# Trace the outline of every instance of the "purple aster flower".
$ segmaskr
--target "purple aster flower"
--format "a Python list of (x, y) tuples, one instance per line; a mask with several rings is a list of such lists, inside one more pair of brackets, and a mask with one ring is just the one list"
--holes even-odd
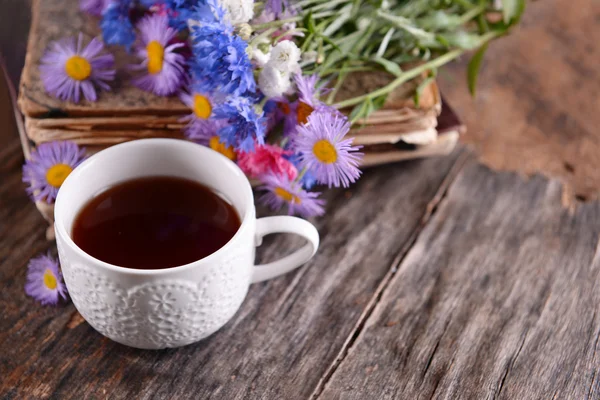
[(186, 81), (185, 66), (185, 58), (174, 51), (179, 48), (184, 47), (184, 43), (178, 43), (168, 44), (176, 37), (177, 31), (169, 26), (168, 16), (162, 15), (153, 15), (143, 18), (137, 25), (140, 35), (141, 43), (137, 50), (137, 55), (144, 60), (134, 69), (146, 70), (146, 74), (133, 80), (133, 84), (144, 90), (149, 91), (161, 96), (167, 96), (176, 93)]
[(316, 110), (321, 112), (339, 116), (340, 118), (344, 115), (333, 107), (327, 105), (319, 100), (319, 96), (325, 91), (316, 87), (318, 79), (318, 75), (304, 76), (297, 74), (295, 78), (298, 94), (298, 102), (296, 108), (297, 124), (306, 124), (310, 115)]
[(213, 118), (213, 109), (223, 102), (217, 95), (212, 95), (202, 91), (197, 85), (192, 87), (192, 92), (181, 92), (179, 96), (183, 103), (190, 107), (192, 111), (190, 115), (183, 117), (181, 121), (187, 122), (184, 132), (187, 138), (196, 143), (209, 147), (218, 152), (233, 160), (237, 159), (233, 147), (223, 144), (217, 132), (226, 125), (226, 121)]
[(101, 16), (104, 10), (107, 6), (110, 0), (80, 0), (80, 9), (81, 11), (94, 16)]
[(85, 150), (78, 147), (74, 142), (66, 141), (52, 142), (42, 144), (32, 151), (30, 159), (26, 161), (23, 167), (23, 181), (28, 184), (27, 191), (35, 201), (44, 201), (49, 204), (52, 204), (56, 198), (59, 189), (66, 178), (72, 171), (76, 167), (85, 159)]
[(28, 265), (27, 277), (27, 281), (25, 285), (25, 293), (38, 301), (43, 305), (56, 305), (61, 298), (67, 300), (67, 289), (63, 281), (62, 275), (57, 261), (48, 255), (43, 255), (31, 260)]
[(359, 165), (363, 154), (358, 152), (361, 146), (352, 146), (353, 138), (343, 139), (351, 127), (346, 117), (335, 115), (325, 112), (313, 112), (308, 118), (308, 123), (297, 126), (298, 133), (294, 140), (293, 146), (296, 152), (300, 153), (301, 166), (314, 173), (319, 183), (337, 187), (341, 186), (346, 187), (357, 180), (360, 175)]
[(108, 45), (118, 45), (123, 46), (129, 51), (135, 40), (136, 36), (134, 28), (130, 18), (131, 0), (107, 0), (107, 4), (102, 15), (102, 20), (100, 24), (104, 41)]
[(100, 39), (94, 38), (87, 46), (83, 47), (83, 35), (79, 34), (77, 41), (73, 38), (64, 39), (56, 42), (52, 42), (41, 60), (40, 71), (42, 81), (46, 91), (57, 98), (78, 103), (82, 92), (87, 101), (96, 101), (97, 96), (94, 84), (104, 90), (110, 90), (110, 86), (106, 83), (113, 80), (115, 75), (114, 64), (114, 58), (111, 54), (103, 53), (104, 47)]
[(216, 119), (221, 119), (226, 121), (227, 125), (220, 129), (218, 133), (222, 141), (228, 146), (233, 146), (237, 151), (249, 152), (253, 151), (255, 142), (260, 145), (264, 144), (266, 121), (262, 114), (258, 115), (255, 110), (254, 105), (249, 102), (246, 98), (240, 97), (232, 99), (218, 107), (214, 112)]
[(182, 102), (191, 109), (192, 113), (180, 119), (183, 122), (187, 122), (184, 132), (187, 137), (201, 144), (204, 139), (208, 140), (211, 137), (217, 134), (217, 130), (222, 127), (221, 121), (212, 118), (214, 108), (223, 102), (218, 97), (204, 91), (196, 86), (192, 86), (191, 92), (183, 91), (179, 93), (179, 97)]
[(267, 0), (265, 4), (265, 10), (268, 14), (272, 14), (277, 19), (282, 19), (283, 15), (290, 17), (296, 15), (297, 13), (294, 7), (293, 8), (288, 0)]
[(318, 104), (318, 97), (319, 93), (316, 88), (316, 85), (319, 77), (316, 74), (308, 76), (304, 76), (300, 74), (295, 75), (295, 80), (298, 91), (298, 96), (299, 100), (315, 108)]
[(316, 198), (321, 194), (316, 192), (307, 192), (303, 190), (299, 182), (289, 180), (286, 174), (282, 174), (279, 176), (272, 174), (261, 176), (262, 186), (257, 189), (268, 191), (260, 197), (260, 201), (274, 210), (279, 210), (286, 205), (288, 206), (288, 215), (297, 214), (306, 217), (324, 215), (324, 200)]

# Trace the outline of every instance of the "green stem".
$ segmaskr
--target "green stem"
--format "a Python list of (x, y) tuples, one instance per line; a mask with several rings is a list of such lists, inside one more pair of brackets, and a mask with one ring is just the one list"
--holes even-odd
[(282, 20), (277, 20), (266, 23), (254, 25), (251, 25), (253, 29), (253, 31), (257, 31), (262, 29), (273, 28), (277, 28), (287, 23), (296, 22), (300, 21), (303, 17), (294, 17)]
[(391, 92), (400, 85), (418, 76), (424, 72), (430, 69), (439, 67), (456, 58), (462, 54), (465, 51), (461, 49), (456, 49), (433, 60), (416, 67), (403, 73), (390, 83), (383, 87), (370, 93), (359, 96), (334, 104), (334, 107), (340, 109), (358, 104), (370, 97), (372, 98), (387, 94)]
[(311, 8), (311, 11), (317, 11), (323, 9), (329, 9), (333, 8), (338, 5), (341, 4), (349, 2), (354, 0), (331, 0), (326, 3), (318, 5)]
[(333, 89), (329, 94), (326, 100), (326, 104), (331, 104), (333, 103), (338, 92), (346, 78), (347, 74), (348, 73), (342, 73), (338, 75), (337, 81)]
[[(383, 87), (370, 93), (359, 96), (334, 104), (335, 108), (341, 109), (358, 104), (369, 98), (375, 98), (389, 93), (402, 84), (410, 80), (431, 69), (437, 68), (453, 60), (462, 54), (467, 50), (459, 49), (455, 49), (426, 63), (420, 65), (403, 73), (390, 83)], [(481, 45), (496, 37), (504, 33), (502, 32), (491, 32), (481, 37)]]
[[(277, 28), (287, 23), (296, 22), (302, 21), (303, 16), (298, 16), (282, 20), (277, 20), (262, 24), (252, 25), (253, 31), (257, 31), (262, 29), (273, 28)], [(316, 18), (320, 18), (335, 15), (338, 11), (325, 11), (323, 12), (314, 14), (313, 17)]]
[(359, 66), (355, 67), (351, 67), (343, 68), (345, 67), (328, 69), (321, 72), (322, 76), (324, 76), (336, 73), (347, 72), (358, 72), (373, 71), (380, 70), (380, 69), (372, 67), (366, 66)]
[(485, 10), (486, 6), (485, 4), (481, 4), (462, 15), (459, 19), (459, 25), (462, 25), (471, 20), (479, 15)]
[(262, 40), (266, 38), (272, 34), (278, 29), (276, 28), (269, 28), (253, 38), (251, 40), (248, 45), (249, 47), (253, 47), (255, 44), (259, 44)]
[(329, 0), (305, 0), (295, 3), (294, 5), (300, 9), (305, 9), (305, 6), (315, 3), (324, 3), (328, 1)]
[(296, 182), (300, 182), (302, 178), (303, 178), (307, 171), (307, 169), (305, 166), (299, 173), (295, 180)]
[(272, 41), (273, 43), (277, 43), (278, 41), (284, 37), (292, 34), (296, 32), (307, 32), (307, 30), (303, 28), (295, 28), (287, 31), (274, 38)]

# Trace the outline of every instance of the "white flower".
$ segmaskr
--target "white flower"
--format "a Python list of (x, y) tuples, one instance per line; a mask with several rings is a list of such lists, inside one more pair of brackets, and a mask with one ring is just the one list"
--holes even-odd
[(252, 47), (248, 47), (252, 49), (252, 54), (251, 58), (259, 68), (265, 67), (271, 57), (271, 53), (272, 47), (268, 39), (264, 38), (257, 43), (254, 43)]
[(265, 53), (258, 48), (253, 48), (252, 58), (256, 63), (256, 65), (260, 68), (265, 67), (269, 60), (270, 60), (271, 52), (271, 48), (269, 45), (269, 51)]
[(260, 73), (258, 80), (259, 87), (265, 96), (269, 98), (281, 96), (290, 88), (291, 84), (289, 75), (280, 71), (272, 66), (267, 65)]
[(229, 22), (233, 24), (247, 23), (253, 18), (254, 12), (254, 4), (253, 0), (219, 0), (219, 4), (222, 6), (225, 11), (225, 19)]
[(285, 74), (296, 73), (300, 72), (299, 62), (301, 54), (300, 50), (295, 43), (289, 40), (285, 40), (278, 43), (272, 50), (270, 59), (267, 64)]

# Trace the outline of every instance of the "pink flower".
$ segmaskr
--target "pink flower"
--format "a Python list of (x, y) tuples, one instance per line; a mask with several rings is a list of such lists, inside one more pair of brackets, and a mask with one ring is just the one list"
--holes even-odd
[(238, 164), (244, 173), (255, 178), (260, 177), (266, 174), (273, 174), (279, 176), (287, 176), (289, 180), (293, 180), (297, 177), (298, 173), (297, 169), (291, 162), (284, 158), (284, 155), (291, 155), (292, 151), (287, 151), (277, 146), (265, 144), (261, 146), (256, 146), (254, 152), (240, 152), (238, 155)]

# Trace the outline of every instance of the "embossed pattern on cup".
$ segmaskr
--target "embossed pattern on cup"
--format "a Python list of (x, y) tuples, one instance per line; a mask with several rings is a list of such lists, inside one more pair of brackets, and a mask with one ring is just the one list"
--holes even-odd
[[(311, 223), (297, 218), (285, 216), (257, 219), (252, 191), (248, 180), (239, 168), (227, 158), (209, 149), (186, 141), (169, 139), (144, 139), (113, 146), (92, 156), (72, 172), (63, 183), (55, 204), (55, 226), (57, 245), (65, 282), (75, 306), (87, 322), (100, 333), (113, 340), (129, 346), (146, 349), (157, 349), (183, 346), (202, 339), (218, 330), (232, 318), (242, 303), (251, 283), (273, 278), (300, 266), (315, 254), (319, 243), (318, 233)], [(100, 261), (87, 254), (74, 243), (70, 235), (77, 211), (98, 192), (123, 181), (148, 176), (174, 176), (195, 180), (222, 194), (230, 201), (241, 217), (241, 226), (231, 240), (223, 247), (207, 257), (189, 264), (173, 268), (146, 270), (125, 268)], [(254, 266), (255, 247), (265, 235), (277, 232), (295, 233), (304, 237), (309, 241), (304, 247), (281, 259), (264, 265)]]

